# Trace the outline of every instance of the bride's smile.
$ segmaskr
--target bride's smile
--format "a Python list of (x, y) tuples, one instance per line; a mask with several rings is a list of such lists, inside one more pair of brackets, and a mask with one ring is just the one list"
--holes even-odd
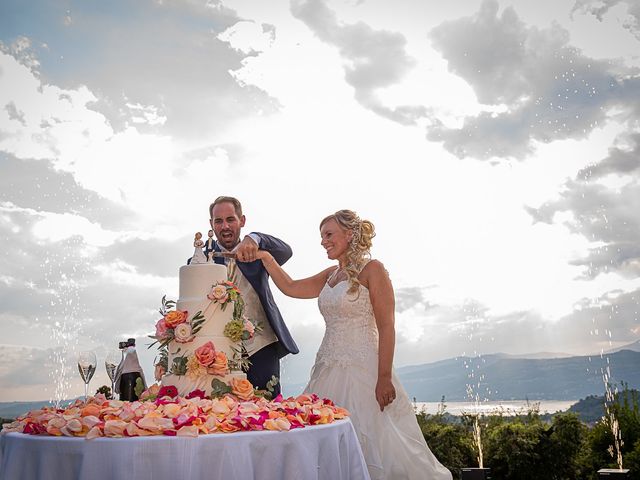
[(329, 259), (340, 259), (346, 252), (348, 248), (351, 234), (351, 232), (341, 229), (335, 220), (329, 220), (323, 224), (320, 230), (321, 236), (321, 244), (325, 249)]

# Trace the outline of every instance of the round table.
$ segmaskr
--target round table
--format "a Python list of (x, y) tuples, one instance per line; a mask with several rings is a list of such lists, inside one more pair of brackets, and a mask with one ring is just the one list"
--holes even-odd
[(325, 425), (311, 426), (284, 432), (262, 431), (204, 435), (194, 438), (158, 436), (148, 437), (86, 439), (69, 437), (35, 436), (16, 433), (0, 434), (0, 479), (43, 480), (84, 479), (88, 480), (137, 479), (159, 480), (204, 479), (244, 480), (257, 479), (272, 480), (285, 479), (298, 480), (302, 479), (351, 480), (369, 479), (365, 462), (352, 423), (347, 419)]

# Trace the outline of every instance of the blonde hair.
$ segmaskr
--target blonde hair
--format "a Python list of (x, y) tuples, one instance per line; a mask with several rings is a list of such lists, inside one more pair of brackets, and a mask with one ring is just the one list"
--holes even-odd
[(347, 262), (345, 268), (349, 284), (348, 294), (353, 294), (359, 291), (359, 287), (360, 283), (358, 279), (359, 274), (366, 263), (367, 259), (370, 259), (370, 251), (372, 244), (372, 240), (375, 235), (375, 228), (372, 222), (368, 220), (362, 220), (354, 211), (345, 209), (337, 211), (333, 214), (326, 217), (320, 222), (320, 229), (328, 220), (335, 220), (339, 227), (343, 230), (352, 232), (352, 237), (346, 254)]

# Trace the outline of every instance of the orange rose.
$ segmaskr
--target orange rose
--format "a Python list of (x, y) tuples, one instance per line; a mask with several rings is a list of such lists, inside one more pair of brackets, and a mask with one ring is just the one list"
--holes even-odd
[(215, 352), (214, 359), (207, 369), (207, 373), (218, 376), (222, 376), (226, 375), (229, 371), (228, 366), (228, 362), (226, 354), (221, 351)]
[(174, 328), (178, 325), (183, 323), (187, 321), (188, 312), (186, 311), (174, 310), (176, 311), (171, 311), (166, 314), (164, 318), (165, 323), (168, 328)]
[(216, 351), (213, 342), (209, 341), (197, 349), (196, 349), (194, 353), (196, 358), (200, 364), (204, 366), (208, 366), (212, 364), (216, 358)]
[(250, 381), (246, 379), (236, 378), (231, 378), (231, 385), (232, 393), (242, 400), (248, 400), (254, 396), (254, 390), (253, 386)]

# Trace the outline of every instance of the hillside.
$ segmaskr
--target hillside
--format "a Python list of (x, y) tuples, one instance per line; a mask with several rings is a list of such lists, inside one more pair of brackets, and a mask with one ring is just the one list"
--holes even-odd
[[(474, 365), (482, 365), (478, 372), (485, 375), (479, 390), (481, 397), (491, 400), (527, 399), (534, 400), (570, 400), (603, 394), (604, 388), (600, 369), (606, 365), (606, 359), (599, 356), (576, 356), (564, 358), (521, 358), (495, 354), (483, 356), (481, 361), (467, 357), (460, 357), (427, 364), (399, 368), (397, 372), (410, 397), (422, 401), (439, 401), (443, 395), (450, 401), (467, 401), (466, 386), (469, 381), (465, 362)], [(640, 388), (640, 352), (629, 350), (623, 350), (608, 355), (611, 367), (612, 383), (627, 382), (630, 388)]]

